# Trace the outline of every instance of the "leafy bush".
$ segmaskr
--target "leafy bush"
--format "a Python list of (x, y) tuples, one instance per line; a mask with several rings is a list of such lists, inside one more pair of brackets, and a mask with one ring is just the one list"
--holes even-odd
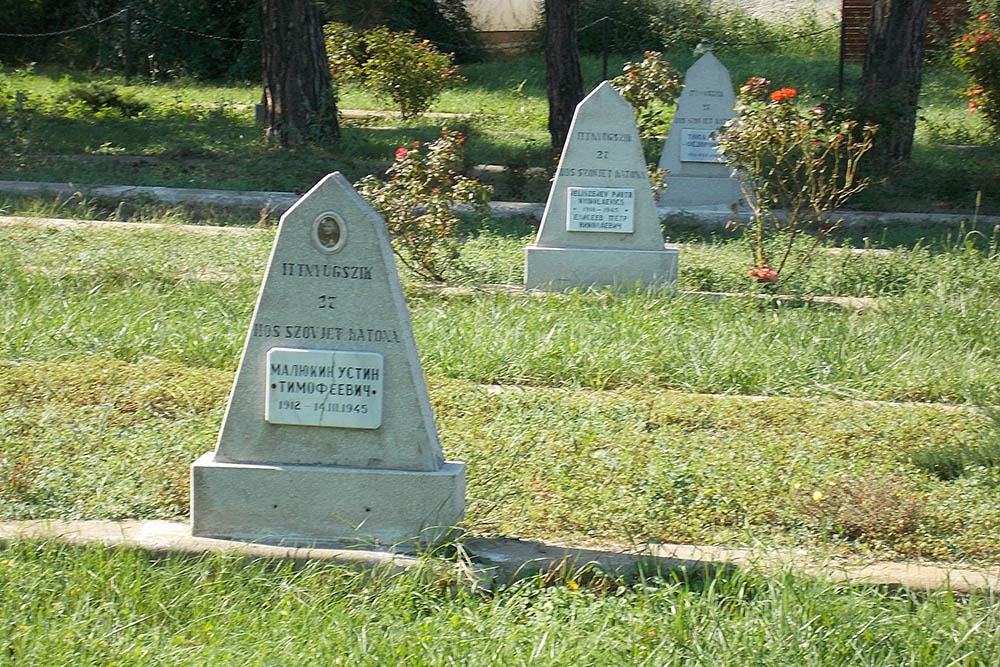
[[(806, 231), (814, 231), (818, 242), (799, 255), (798, 264), (804, 263), (821, 239), (838, 227), (840, 220), (831, 220), (831, 215), (853, 195), (869, 185), (868, 179), (857, 177), (860, 159), (870, 150), (876, 126), (859, 127), (858, 123), (822, 106), (803, 110), (795, 105), (797, 90), (785, 87), (769, 92), (770, 80), (754, 76), (740, 88), (735, 109), (737, 115), (726, 124), (719, 138), (727, 163), (736, 170), (752, 214), (747, 228), (754, 254), (754, 266), (749, 275), (759, 283), (774, 284), (787, 266), (798, 236)], [(774, 261), (771, 236), (782, 236), (785, 240)], [(782, 218), (775, 214), (781, 208), (785, 213)]]
[(337, 85), (342, 85), (358, 79), (361, 73), (359, 61), (362, 56), (360, 38), (349, 26), (341, 23), (328, 23), (323, 26), (324, 41), (332, 79)]
[(965, 91), (968, 100), (970, 113), (982, 112), (987, 122), (995, 131), (1000, 130), (1000, 26), (991, 14), (984, 12), (974, 21), (969, 30), (954, 44), (953, 61), (958, 68), (970, 77), (971, 83)]
[(474, 211), (483, 214), (488, 212), (488, 202), (492, 189), (462, 175), (464, 135), (442, 128), (442, 137), (428, 144), (415, 141), (396, 150), (394, 162), (387, 171), (388, 181), (384, 182), (369, 174), (354, 185), (358, 190), (385, 219), (390, 233), (394, 238), (394, 250), (403, 262), (421, 278), (443, 283), (458, 270), (460, 241), (455, 233), (460, 221), (455, 209), (458, 204), (471, 205)]
[(464, 0), (381, 0), (377, 3), (370, 0), (323, 0), (328, 18), (349, 26), (356, 31), (362, 32), (377, 26), (383, 26), (389, 30), (398, 32), (413, 31), (419, 38), (429, 40), (440, 50), (454, 54), (458, 62), (471, 62), (480, 59), (481, 51), (471, 18), (466, 8)]
[(125, 117), (136, 117), (148, 108), (148, 104), (139, 100), (132, 94), (126, 91), (124, 92), (108, 82), (95, 81), (87, 83), (72, 85), (58, 97), (58, 102), (70, 105), (79, 102), (86, 106), (92, 112), (98, 112), (111, 109), (119, 111)]
[[(84, 68), (120, 68), (128, 51), (138, 70), (153, 76), (185, 75), (203, 79), (225, 78), (247, 80), (260, 79), (259, 15), (256, 0), (133, 0), (127, 3), (114, 0), (90, 0), (86, 2), (67, 2), (60, 0), (0, 0), (0, 23), (7, 32), (34, 33), (56, 33), (90, 24), (100, 18), (115, 17), (82, 30), (36, 38), (0, 40), (0, 57), (22, 62), (33, 61)], [(125, 39), (125, 14), (116, 14), (127, 4), (129, 8), (130, 40)]]
[(398, 106), (404, 118), (414, 117), (426, 111), (434, 100), (447, 86), (464, 82), (450, 56), (439, 51), (427, 40), (418, 40), (413, 32), (392, 32), (383, 27), (363, 32), (364, 58), (360, 68), (363, 85), (371, 90), (376, 96), (390, 100)]
[[(581, 0), (579, 8), (578, 22), (581, 29), (578, 35), (578, 45), (581, 51), (587, 53), (601, 53), (606, 45), (612, 53), (634, 53), (641, 49), (663, 50), (663, 40), (656, 18), (660, 3), (656, 0)], [(604, 17), (609, 17), (610, 20), (597, 22)]]
[(635, 109), (640, 133), (645, 137), (664, 122), (665, 108), (675, 103), (682, 89), (681, 74), (662, 58), (662, 54), (655, 51), (645, 51), (643, 60), (639, 62), (626, 62), (623, 67), (623, 73), (609, 81)]
[(929, 446), (920, 448), (910, 452), (908, 459), (915, 467), (944, 481), (958, 479), (965, 471), (967, 446)]

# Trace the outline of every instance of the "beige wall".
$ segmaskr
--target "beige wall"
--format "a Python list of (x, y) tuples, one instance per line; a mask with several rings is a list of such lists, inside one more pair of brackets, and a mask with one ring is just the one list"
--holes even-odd
[(475, 25), (477, 30), (490, 32), (497, 31), (517, 31), (532, 30), (535, 26), (540, 15), (541, 0), (466, 0), (466, 7)]

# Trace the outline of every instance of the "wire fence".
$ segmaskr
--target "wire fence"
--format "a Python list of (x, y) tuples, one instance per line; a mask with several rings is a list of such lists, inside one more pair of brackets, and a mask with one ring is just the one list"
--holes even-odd
[[(234, 42), (260, 42), (260, 38), (246, 37), (230, 37), (194, 30), (168, 22), (150, 13), (140, 4), (131, 4), (109, 15), (78, 26), (55, 31), (32, 33), (0, 32), (0, 37), (39, 38), (65, 35), (89, 29), (112, 20), (126, 13), (133, 11), (152, 22), (183, 33), (214, 40)], [(817, 36), (840, 29), (839, 23), (827, 27), (809, 32), (791, 34), (780, 38), (751, 42), (712, 42), (712, 46), (739, 47), (767, 46), (791, 42)], [(578, 34), (584, 32), (595, 26), (607, 23), (624, 24), (613, 17), (605, 15), (577, 29)]]
[(194, 30), (173, 24), (153, 15), (140, 4), (130, 4), (109, 15), (82, 25), (51, 32), (25, 33), (0, 32), (0, 37), (33, 38), (41, 38), (65, 35), (89, 29), (129, 13), (125, 20), (136, 21), (140, 16), (152, 22), (177, 31), (196, 36), (220, 41), (239, 42), (260, 42), (260, 38), (232, 37), (222, 36)]
[(36, 33), (16, 33), (0, 32), (0, 37), (35, 38), (58, 36), (69, 34), (89, 29), (116, 18), (129, 11), (130, 7), (125, 7), (105, 17), (95, 20), (83, 25), (56, 31)]

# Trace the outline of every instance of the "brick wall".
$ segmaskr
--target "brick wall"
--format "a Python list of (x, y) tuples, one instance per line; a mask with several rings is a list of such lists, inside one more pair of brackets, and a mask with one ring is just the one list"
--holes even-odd
[[(842, 0), (842, 17), (844, 29), (844, 55), (846, 60), (863, 60), (866, 46), (868, 24), (873, 0)], [(931, 0), (929, 9), (927, 37), (929, 42), (949, 37), (955, 24), (961, 25), (969, 18), (966, 0)]]

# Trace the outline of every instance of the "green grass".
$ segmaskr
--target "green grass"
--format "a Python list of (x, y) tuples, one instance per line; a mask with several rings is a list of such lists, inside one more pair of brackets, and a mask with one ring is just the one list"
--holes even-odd
[[(937, 250), (862, 256), (828, 251), (810, 273), (819, 283), (842, 271), (845, 258), (860, 257), (859, 276), (882, 276), (883, 263), (902, 276), (923, 264), (922, 277), (904, 280), (876, 305), (859, 311), (829, 305), (789, 302), (597, 293), (534, 297), (476, 291), (450, 296), (405, 278), (412, 319), (447, 455), (470, 463), (468, 530), (483, 534), (631, 544), (637, 541), (838, 545), (862, 553), (995, 562), (1000, 538), (1000, 467), (982, 459), (954, 480), (943, 480), (910, 456), (925, 449), (977, 448), (992, 422), (979, 410), (935, 405), (937, 401), (980, 404), (1000, 388), (995, 331), (999, 329), (995, 262), (977, 251), (941, 245)], [(6, 518), (172, 518), (187, 513), (187, 467), (197, 456), (212, 448), (274, 231), (265, 229), (210, 235), (185, 229), (62, 229), (16, 226), (0, 228), (0, 326), (9, 333), (0, 341), (0, 426), (3, 514)], [(513, 238), (496, 231), (471, 238), (463, 250), (482, 278), (507, 279), (518, 273), (523, 239), (513, 222)], [(746, 252), (740, 243), (717, 241), (712, 248), (695, 242), (682, 248), (682, 260), (745, 281)], [(874, 526), (843, 518), (838, 508), (854, 503), (879, 508)], [(918, 507), (896, 530), (888, 510)], [(857, 403), (855, 398), (926, 402), (923, 406)], [(831, 498), (818, 506), (810, 500), (816, 491)]]
[[(845, 548), (859, 554), (995, 562), (1000, 536), (1000, 467), (974, 469), (956, 483), (923, 472), (910, 461), (910, 453), (932, 447), (974, 447), (987, 422), (976, 410), (945, 407), (856, 403), (831, 400), (696, 395), (645, 388), (611, 391), (526, 387), (496, 388), (430, 375), (432, 402), (446, 456), (469, 463), (467, 529), (469, 534), (631, 545), (655, 542), (788, 545)], [(129, 363), (105, 357), (86, 357), (70, 361), (3, 363), (0, 367), (0, 439), (3, 443), (2, 519), (174, 519), (188, 514), (188, 469), (192, 460), (213, 448), (233, 373), (150, 360)], [(810, 496), (846, 484), (856, 489), (884, 521), (849, 536), (835, 520), (838, 504), (814, 507)], [(919, 504), (920, 513), (910, 531), (892, 528), (892, 504)], [(871, 479), (903, 479), (902, 493), (893, 498), (868, 485)]]
[[(96, 79), (94, 74), (40, 69), (36, 72), (0, 74), (0, 82), (28, 94), (27, 112), (5, 131), (12, 133), (14, 150), (0, 158), (0, 179), (295, 191), (304, 192), (324, 174), (338, 169), (354, 180), (385, 167), (398, 145), (436, 138), (443, 123), (471, 135), (466, 145), (469, 162), (523, 166), (552, 167), (548, 149), (544, 69), (538, 54), (508, 60), (467, 65), (462, 69), (468, 84), (445, 92), (431, 110), (465, 114), (461, 120), (346, 119), (341, 144), (330, 148), (313, 148), (292, 153), (269, 148), (253, 120), (252, 104), (259, 99), (257, 88), (246, 84), (212, 85), (183, 79), (164, 83), (124, 85), (120, 78), (106, 77), (151, 108), (135, 119), (112, 112), (88, 113), (56, 101), (71, 84)], [(862, 209), (972, 211), (979, 191), (984, 214), (1000, 211), (997, 195), (1000, 180), (992, 137), (979, 118), (966, 114), (961, 75), (947, 63), (927, 66), (912, 170), (897, 173), (853, 202)], [(759, 51), (722, 51), (736, 86), (751, 75), (765, 75), (777, 84), (797, 87), (805, 104), (822, 96), (837, 97), (837, 61), (826, 55), (764, 53)], [(543, 200), (547, 190), (544, 175), (526, 189), (507, 179), (497, 180), (497, 198)], [(338, 91), (341, 108), (378, 109), (384, 105), (356, 85), (347, 85)], [(588, 56), (582, 59), (585, 88), (600, 80), (600, 59)], [(861, 70), (857, 65), (846, 67), (844, 100), (855, 97)], [(682, 71), (695, 60), (690, 52), (673, 52), (666, 57)], [(630, 56), (612, 56), (608, 70), (614, 74)], [(660, 145), (649, 145), (646, 159), (657, 161)], [(975, 144), (961, 149), (947, 144)]]
[[(901, 252), (885, 256), (834, 255), (827, 273), (810, 273), (817, 281), (844, 273), (839, 262), (857, 259), (856, 273), (894, 284), (883, 275), (905, 276), (879, 308), (858, 313), (834, 307), (769, 304), (753, 299), (669, 298), (665, 295), (543, 297), (532, 299), (508, 295), (426, 296), (415, 286), (410, 306), (426, 369), (439, 375), (483, 382), (595, 387), (650, 386), (684, 391), (930, 401), (967, 401), (997, 383), (996, 353), (996, 259), (986, 261), (978, 252), (924, 254), (921, 274), (909, 276), (918, 267)], [(109, 356), (133, 361), (149, 355), (188, 364), (232, 369), (239, 352), (272, 232), (195, 239), (173, 230), (132, 234), (127, 230), (67, 230), (16, 228), (5, 231), (4, 282), (11, 306), (0, 313), (0, 324), (10, 333), (0, 344), (6, 358), (45, 360), (87, 355)], [(472, 258), (490, 269), (487, 278), (517, 278), (521, 258), (507, 241), (501, 254), (485, 239), (467, 250)], [(736, 285), (745, 285), (745, 255), (737, 250), (691, 247), (692, 271), (711, 262)], [(163, 254), (163, 247), (178, 248), (191, 245), (190, 253)]]
[(135, 551), (75, 548), (42, 544), (15, 544), (0, 553), (0, 617), (6, 628), (0, 635), (0, 652), (13, 664), (168, 664), (523, 665), (716, 665), (783, 664), (808, 665), (991, 664), (1000, 635), (996, 600), (981, 595), (960, 600), (946, 592), (922, 595), (825, 583), (788, 574), (767, 576), (745, 571), (681, 574), (630, 584), (608, 581), (599, 592), (571, 577), (546, 587), (536, 578), (484, 595), (461, 583), (412, 573), (368, 576), (341, 566), (315, 564), (301, 569), (218, 556), (195, 559), (157, 558)]

